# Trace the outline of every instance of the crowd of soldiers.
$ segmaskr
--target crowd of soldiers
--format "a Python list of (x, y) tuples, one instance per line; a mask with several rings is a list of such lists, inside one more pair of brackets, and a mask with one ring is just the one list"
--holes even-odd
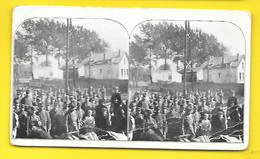
[[(25, 90), (21, 89), (17, 89), (13, 99), (13, 109), (12, 138), (19, 138), (59, 139), (75, 139), (98, 140), (107, 139), (105, 134), (109, 131), (124, 134), (128, 140), (163, 141), (167, 140), (174, 141), (191, 140), (196, 141), (197, 137), (204, 136), (209, 137), (219, 132), (224, 131), (233, 126), (239, 123), (243, 123), (243, 104), (239, 104), (235, 91), (231, 90), (231, 94), (224, 94), (222, 90), (204, 92), (198, 91), (191, 91), (183, 93), (179, 92), (170, 93), (166, 93), (143, 91), (136, 91), (128, 106), (128, 101), (121, 98), (121, 94), (118, 87), (114, 87), (112, 92), (108, 100), (106, 88), (101, 85), (96, 88), (91, 87), (87, 89), (73, 89), (69, 91), (65, 91), (64, 89), (48, 90), (30, 88)], [(204, 141), (209, 143), (209, 140)]]
[(51, 139), (76, 139), (99, 140), (102, 135), (105, 136), (103, 132), (110, 131), (121, 133), (126, 133), (126, 112), (126, 101), (121, 99), (121, 95), (119, 91), (118, 87), (114, 87), (110, 99), (107, 99), (106, 87), (99, 86), (96, 88), (91, 87), (86, 89), (75, 89), (67, 91), (63, 89), (55, 89), (57, 90), (50, 89), (46, 90), (29, 88), (25, 90), (21, 88), (17, 89), (13, 99), (13, 125), (12, 138), (28, 138)]
[(204, 136), (203, 141), (206, 142), (210, 142), (210, 136), (226, 130), (230, 127), (234, 126), (243, 122), (243, 104), (240, 104), (234, 90), (229, 93), (224, 94), (222, 90), (216, 90), (215, 92), (209, 91), (205, 92), (197, 91), (186, 91), (185, 94), (180, 92), (169, 93), (169, 92), (163, 94), (159, 92), (140, 91), (136, 91), (130, 104), (131, 111), (130, 115), (133, 119), (135, 123), (135, 129), (133, 132), (133, 140), (153, 140), (160, 141), (164, 140), (177, 141), (195, 141), (200, 137)]

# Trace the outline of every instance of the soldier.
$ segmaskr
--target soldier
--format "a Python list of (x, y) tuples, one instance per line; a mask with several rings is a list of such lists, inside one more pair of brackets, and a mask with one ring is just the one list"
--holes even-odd
[(158, 127), (156, 120), (152, 117), (153, 113), (152, 110), (148, 109), (147, 111), (146, 109), (146, 117), (144, 121), (144, 122), (145, 131), (148, 131), (150, 129), (157, 129)]
[[(68, 118), (67, 116), (68, 126), (68, 131), (70, 132), (78, 132), (79, 130), (79, 126), (78, 128), (79, 123), (78, 114), (77, 116), (76, 107), (76, 101), (74, 100), (72, 100), (69, 106), (69, 108), (66, 114), (67, 114)], [(78, 133), (74, 133), (76, 134)]]
[(16, 104), (18, 103), (15, 103), (13, 107), (13, 121), (12, 134), (12, 138), (16, 138), (17, 134), (17, 130), (19, 126), (19, 115), (18, 117), (16, 109), (17, 105)]
[[(25, 106), (29, 106), (29, 107), (32, 106), (33, 98), (30, 92), (30, 89), (27, 89), (26, 92), (26, 94), (24, 98), (22, 98), (21, 103), (21, 104), (25, 104)], [(26, 110), (27, 108), (28, 107), (25, 108)]]
[(36, 114), (37, 110), (36, 107), (29, 107), (28, 111), (27, 122), (28, 120), (27, 125), (27, 134), (29, 138), (36, 138), (45, 139), (49, 139), (53, 138), (42, 128), (42, 123), (40, 117), (37, 115)]
[(118, 87), (114, 87), (113, 90), (113, 94), (111, 96), (111, 110), (110, 108), (111, 114), (114, 114), (116, 116), (119, 111), (120, 113), (120, 106), (122, 102), (120, 92), (119, 94), (119, 89)]
[(233, 90), (231, 90), (231, 97), (228, 98), (227, 105), (229, 107), (231, 107), (231, 103), (235, 104), (233, 105), (236, 106), (238, 105), (238, 101), (236, 96), (235, 95), (235, 91)]
[(165, 115), (161, 114), (159, 105), (158, 107), (155, 107), (155, 112), (153, 116), (154, 119), (156, 120), (158, 128), (161, 133), (164, 137), (166, 137), (167, 129), (167, 123)]
[(135, 120), (135, 129), (136, 129), (133, 134), (133, 140), (139, 140), (139, 138), (141, 135), (143, 131), (143, 129), (144, 125), (143, 127), (144, 121), (144, 116), (141, 112), (141, 108), (139, 107), (137, 107), (136, 112), (137, 113), (133, 116)]
[(93, 132), (94, 131), (93, 127), (94, 129), (96, 125), (95, 123), (95, 119), (92, 115), (92, 111), (93, 110), (89, 109), (84, 119), (83, 118), (83, 122), (85, 133)]
[(37, 113), (37, 115), (39, 115), (42, 125), (43, 129), (49, 133), (51, 128), (51, 121), (50, 117), (49, 112), (45, 110), (44, 105), (41, 103), (39, 103), (39, 109)]
[(224, 112), (221, 110), (219, 110), (217, 114), (212, 117), (212, 133), (215, 133), (219, 131), (225, 130), (227, 127), (227, 121), (224, 116)]
[(135, 127), (135, 120), (131, 113), (132, 113), (130, 108), (129, 110), (128, 108), (128, 112), (127, 110), (129, 118), (128, 123), (129, 123), (128, 134), (128, 139), (131, 141), (133, 139), (133, 135)]
[(25, 106), (26, 105), (22, 104), (20, 105), (20, 109), (18, 113), (17, 112), (19, 119), (19, 126), (17, 134), (17, 138), (26, 138), (27, 136), (27, 112), (25, 110)]
[(84, 117), (85, 117), (85, 113), (83, 109), (81, 109), (82, 105), (80, 101), (78, 101), (77, 103), (76, 114), (77, 112), (78, 122), (78, 126), (79, 130), (81, 127), (81, 123)]
[(184, 133), (182, 134), (189, 134), (191, 135), (190, 138), (194, 138), (195, 136), (194, 124), (194, 120), (192, 115), (193, 109), (191, 106), (187, 106), (189, 107), (186, 107), (185, 111), (183, 124), (184, 126)]
[(64, 104), (63, 108), (60, 108), (59, 109), (57, 101), (56, 103), (55, 101), (54, 108), (50, 110), (49, 115), (50, 113), (51, 123), (51, 127), (50, 134), (56, 138), (61, 138), (59, 137), (64, 136), (66, 135), (68, 131), (67, 122), (67, 105), (65, 101)]
[(109, 130), (110, 128), (110, 116), (108, 112), (108, 108), (102, 103), (105, 102), (101, 99), (99, 100), (99, 104), (100, 105), (96, 106), (95, 111), (96, 111), (95, 118), (95, 122), (97, 127), (102, 129)]
[(204, 113), (203, 118), (200, 124), (201, 132), (202, 134), (200, 135), (203, 135), (210, 136), (211, 128), (211, 123), (209, 119), (208, 120), (209, 115), (206, 113)]

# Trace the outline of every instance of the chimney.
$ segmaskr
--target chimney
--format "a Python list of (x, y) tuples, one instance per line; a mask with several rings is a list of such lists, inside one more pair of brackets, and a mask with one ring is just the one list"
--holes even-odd
[(223, 55), (222, 60), (222, 64), (225, 64), (225, 57)]
[(118, 52), (120, 58), (121, 55), (121, 50), (119, 48)]
[(237, 53), (237, 61), (239, 61), (239, 53)]

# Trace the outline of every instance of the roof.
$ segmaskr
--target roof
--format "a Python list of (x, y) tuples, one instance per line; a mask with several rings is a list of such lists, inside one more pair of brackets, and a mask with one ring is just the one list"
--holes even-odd
[[(194, 73), (199, 71), (201, 68), (202, 67), (197, 67), (191, 68), (189, 64), (186, 68), (186, 73), (193, 71)], [(183, 68), (177, 71), (180, 72), (178, 73), (183, 74), (184, 73), (184, 69)]]
[(100, 53), (96, 53), (91, 55), (89, 59), (89, 57), (85, 59), (80, 63), (75, 66), (78, 68), (82, 66), (90, 64), (89, 63), (90, 58), (91, 60), (91, 65), (99, 65), (106, 64), (110, 63), (115, 64), (121, 63), (120, 62), (124, 56), (125, 55), (126, 55), (128, 59), (127, 53), (124, 51), (119, 51), (117, 52), (110, 52)]
[[(234, 56), (217, 57), (215, 57), (210, 59), (209, 62), (209, 67), (212, 69), (224, 68), (229, 67), (235, 68), (239, 66), (240, 62), (244, 59), (244, 56), (242, 55), (236, 55)], [(208, 63), (207, 61), (205, 62), (201, 65), (201, 68), (206, 69), (208, 68)], [(224, 64), (223, 61), (223, 57), (224, 59)]]

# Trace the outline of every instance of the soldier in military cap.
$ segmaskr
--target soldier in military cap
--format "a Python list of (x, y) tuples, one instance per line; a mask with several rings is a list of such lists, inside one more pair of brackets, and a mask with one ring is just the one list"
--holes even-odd
[(231, 90), (231, 95), (228, 99), (227, 104), (228, 107), (231, 107), (231, 103), (235, 104), (233, 105), (236, 106), (238, 105), (238, 101), (236, 95), (235, 96), (235, 91), (233, 90)]

